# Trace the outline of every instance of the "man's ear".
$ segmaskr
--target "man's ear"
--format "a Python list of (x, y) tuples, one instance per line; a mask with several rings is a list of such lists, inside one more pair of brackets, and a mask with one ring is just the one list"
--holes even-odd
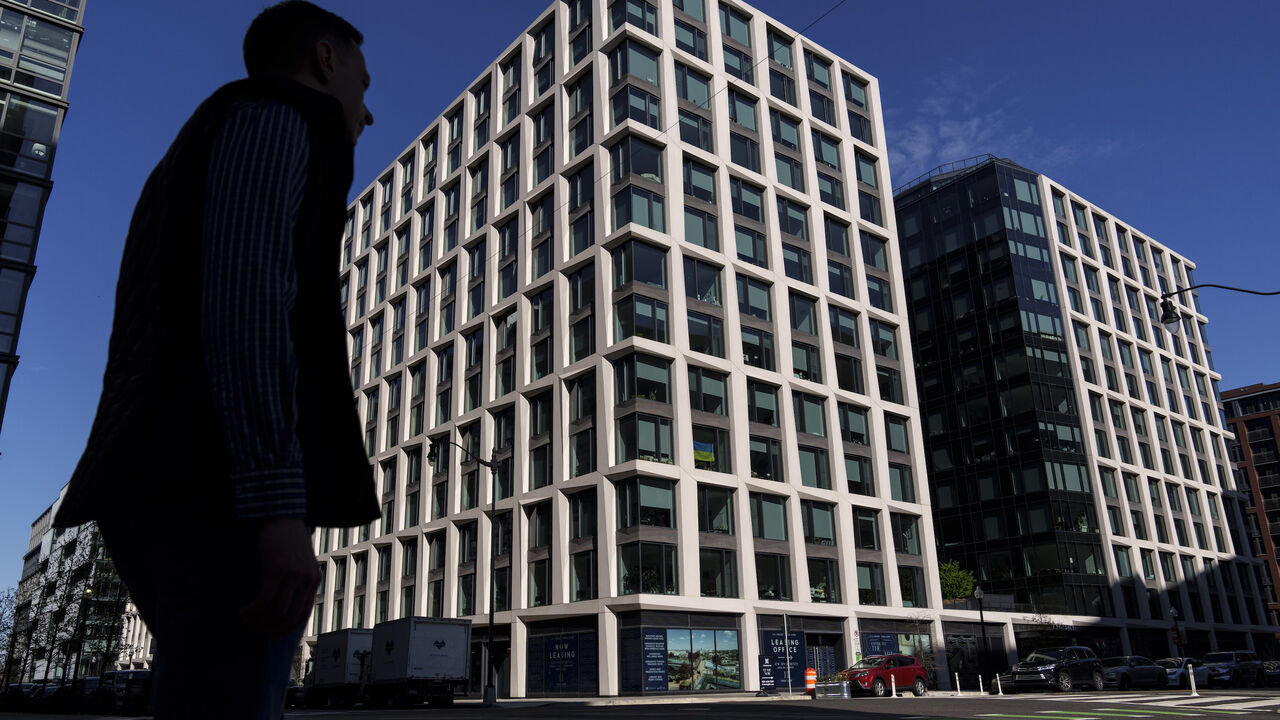
[(330, 41), (322, 39), (316, 42), (313, 48), (311, 65), (315, 79), (323, 85), (328, 85), (331, 80), (337, 72), (337, 50)]

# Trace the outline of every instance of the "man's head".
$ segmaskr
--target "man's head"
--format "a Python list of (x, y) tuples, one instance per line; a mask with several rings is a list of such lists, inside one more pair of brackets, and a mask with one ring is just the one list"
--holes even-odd
[(361, 50), (362, 34), (346, 20), (305, 0), (287, 0), (264, 10), (253, 22), (246, 33), (243, 47), (244, 63), (250, 77), (273, 76), (287, 77), (333, 96), (342, 103), (350, 141), (354, 143), (365, 126), (373, 124), (373, 118), (364, 103), (364, 95), (369, 83), (369, 77)]

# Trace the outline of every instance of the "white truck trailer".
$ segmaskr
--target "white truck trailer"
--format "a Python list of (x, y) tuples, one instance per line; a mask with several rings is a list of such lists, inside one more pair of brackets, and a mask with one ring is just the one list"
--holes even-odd
[(457, 686), (465, 686), (469, 676), (471, 621), (466, 619), (410, 617), (380, 623), (372, 630), (371, 681), (368, 695), (372, 705), (405, 704), (424, 700), (433, 706), (452, 706)]
[(364, 700), (365, 689), (369, 681), (374, 629), (344, 629), (318, 635), (313, 661), (311, 683), (306, 690), (306, 703), (314, 707), (355, 704)]

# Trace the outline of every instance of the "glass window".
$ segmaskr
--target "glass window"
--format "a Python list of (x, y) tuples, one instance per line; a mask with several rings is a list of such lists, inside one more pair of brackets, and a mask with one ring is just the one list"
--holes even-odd
[(655, 192), (632, 185), (625, 188), (614, 196), (614, 230), (618, 229), (631, 222), (659, 231), (665, 231), (665, 213), (663, 196)]
[(611, 33), (624, 24), (630, 24), (652, 34), (656, 32), (656, 10), (654, 6), (645, 0), (615, 0), (610, 7)]
[(765, 236), (761, 233), (744, 227), (735, 225), (735, 238), (737, 249), (738, 259), (763, 267), (768, 268), (768, 256)]
[(660, 102), (659, 98), (648, 92), (632, 85), (627, 85), (612, 96), (612, 119), (615, 126), (631, 119), (656, 129), (660, 129)]
[(734, 491), (731, 489), (707, 485), (698, 485), (699, 531), (719, 534), (734, 535), (734, 520), (733, 503)]
[(716, 197), (715, 170), (701, 163), (686, 159), (683, 166), (684, 170), (684, 188), (687, 195), (706, 202), (715, 203)]
[(736, 574), (736, 555), (735, 551), (710, 548), (699, 548), (700, 572), (700, 594), (704, 597), (738, 597)]
[(649, 593), (675, 595), (678, 591), (677, 554), (675, 545), (649, 542), (635, 542), (618, 546), (619, 594)]
[(767, 321), (771, 319), (770, 300), (770, 285), (741, 274), (737, 278), (737, 290), (739, 309), (740, 313), (762, 319)]
[(790, 562), (788, 556), (765, 553), (756, 553), (757, 594), (760, 599), (777, 600), (791, 600)]
[(757, 131), (756, 118), (756, 102), (753, 98), (735, 90), (729, 90), (728, 97), (729, 118), (735, 123), (752, 132)]
[(617, 420), (617, 463), (638, 459), (666, 463), (673, 463), (672, 448), (671, 421), (667, 418), (643, 414), (633, 414)]
[(612, 81), (616, 83), (629, 75), (656, 86), (659, 84), (658, 65), (658, 53), (638, 42), (631, 40), (626, 40), (619, 44), (610, 54), (611, 75)]
[[(691, 111), (680, 109), (679, 114), (680, 137), (682, 141), (709, 152), (713, 150), (711, 121)], [(655, 121), (651, 125), (656, 127), (656, 114)]]
[(673, 481), (664, 479), (641, 477), (619, 481), (616, 483), (617, 495), (618, 528), (628, 528), (637, 526), (662, 527), (670, 528), (675, 526), (675, 493)]
[(641, 337), (664, 343), (668, 342), (667, 329), (667, 303), (640, 295), (632, 295), (617, 301), (615, 313), (615, 342), (632, 336)]
[(915, 502), (914, 487), (911, 470), (909, 466), (893, 463), (889, 463), (889, 481), (892, 499), (907, 502)]
[(796, 431), (821, 436), (826, 436), (824, 397), (798, 392), (793, 392), (793, 405), (796, 427)]
[(859, 599), (859, 603), (863, 605), (881, 606), (886, 604), (882, 565), (878, 563), (857, 562), (857, 572)]
[(689, 350), (724, 358), (724, 341), (723, 322), (720, 318), (702, 313), (690, 311), (688, 315)]
[(666, 250), (643, 242), (632, 240), (624, 243), (612, 251), (614, 270), (614, 288), (619, 289), (631, 282), (639, 283), (666, 289)]
[(695, 410), (723, 415), (727, 415), (728, 376), (716, 371), (691, 365), (688, 372), (689, 379), (691, 407)]
[(749, 379), (747, 388), (748, 394), (748, 416), (751, 421), (773, 426), (778, 426), (778, 414), (777, 387)]
[(706, 32), (681, 20), (674, 20), (676, 45), (680, 49), (703, 60), (708, 60)]
[(772, 333), (745, 326), (742, 329), (742, 339), (744, 358), (746, 364), (766, 370), (775, 370), (774, 342)]
[(775, 143), (792, 150), (800, 151), (799, 141), (800, 127), (799, 122), (775, 110), (771, 110), (770, 115), (772, 134)]
[(801, 332), (816, 335), (818, 331), (817, 310), (817, 304), (815, 300), (795, 293), (789, 293), (791, 323), (792, 329)]
[(786, 497), (758, 493), (750, 493), (750, 509), (753, 537), (762, 539), (787, 541)]
[(622, 403), (638, 398), (667, 404), (671, 403), (670, 382), (670, 362), (660, 357), (637, 353), (620, 359), (614, 363), (615, 375), (616, 401)]
[(676, 63), (675, 70), (677, 97), (705, 109), (708, 105), (710, 94), (710, 78), (695, 70), (681, 63)]
[(778, 441), (768, 438), (752, 436), (749, 439), (750, 475), (754, 478), (777, 481), (781, 482), (783, 477), (781, 453)]
[(717, 223), (716, 217), (714, 214), (695, 209), (686, 205), (684, 212), (685, 216), (685, 241), (715, 251), (719, 250)]
[(732, 472), (729, 432), (723, 429), (697, 425), (692, 425), (692, 438), (694, 461), (696, 469), (727, 473)]
[(831, 546), (835, 545), (835, 531), (834, 506), (822, 502), (807, 500), (801, 500), (801, 507), (802, 524), (805, 542), (814, 544)]
[(783, 243), (783, 257), (785, 274), (791, 278), (809, 284), (813, 283), (811, 255), (808, 250), (788, 243)]
[(801, 475), (802, 484), (806, 486), (827, 489), (831, 488), (829, 463), (826, 450), (821, 448), (800, 446), (797, 451)]

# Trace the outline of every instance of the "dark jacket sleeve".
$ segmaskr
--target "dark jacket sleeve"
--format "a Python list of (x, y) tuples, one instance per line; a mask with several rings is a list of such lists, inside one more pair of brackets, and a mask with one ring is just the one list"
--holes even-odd
[(297, 292), (292, 236), (305, 191), (308, 157), (308, 128), (299, 112), (280, 102), (251, 102), (238, 107), (213, 142), (210, 156), (206, 204), (203, 218), (201, 328), (204, 360), (211, 379), (212, 400), (224, 433), (236, 516), (242, 519), (305, 516), (306, 502), (301, 450), (296, 428), (297, 361), (288, 323)]

